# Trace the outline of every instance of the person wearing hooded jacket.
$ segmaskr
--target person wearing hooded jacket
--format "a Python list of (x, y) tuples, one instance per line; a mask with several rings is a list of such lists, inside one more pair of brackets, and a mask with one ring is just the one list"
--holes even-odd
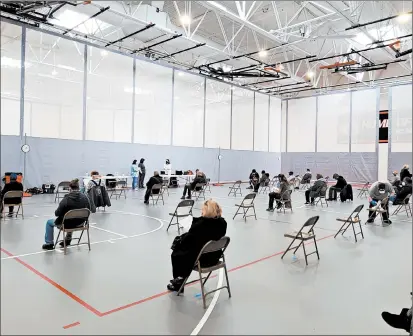
[[(92, 210), (91, 205), (87, 196), (79, 190), (79, 181), (76, 179), (71, 181), (69, 187), (69, 191), (60, 202), (55, 212), (56, 219), (49, 219), (46, 224), (45, 233), (45, 243), (42, 247), (42, 249), (47, 250), (52, 250), (55, 248), (54, 243), (54, 227), (60, 227), (67, 212), (77, 209), (87, 209)], [(83, 219), (71, 219), (65, 221), (65, 228), (75, 228), (84, 223)], [(70, 245), (71, 241), (72, 234), (68, 232), (65, 238), (66, 242), (66, 245)], [(63, 247), (63, 241), (59, 244)]]
[(347, 183), (343, 176), (339, 175), (336, 172), (334, 175), (333, 173), (333, 178), (337, 181), (335, 185), (330, 187), (329, 192), (329, 197), (328, 201), (333, 201), (337, 200), (337, 192), (340, 192), (347, 184)]
[(369, 189), (369, 194), (371, 198), (369, 205), (370, 210), (369, 213), (369, 218), (366, 223), (373, 223), (377, 214), (375, 210), (371, 208), (375, 208), (377, 204), (380, 200), (381, 207), (386, 211), (382, 213), (384, 224), (392, 224), (391, 220), (389, 219), (388, 198), (393, 191), (393, 187), (388, 181), (384, 182), (378, 181), (373, 183)]
[(400, 179), (403, 183), (403, 180), (407, 177), (413, 178), (412, 177), (412, 175), (409, 170), (409, 165), (405, 164), (401, 170), (400, 173)]
[(304, 204), (310, 204), (310, 197), (311, 199), (311, 205), (314, 205), (314, 199), (317, 197), (321, 196), (325, 196), (326, 195), (322, 195), (322, 190), (323, 188), (327, 188), (327, 184), (325, 180), (321, 174), (317, 174), (316, 177), (317, 179), (312, 187), (309, 188), (305, 193), (306, 203)]

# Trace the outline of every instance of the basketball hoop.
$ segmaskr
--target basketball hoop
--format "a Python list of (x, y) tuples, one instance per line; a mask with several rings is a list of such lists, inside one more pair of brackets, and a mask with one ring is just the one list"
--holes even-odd
[(83, 1), (83, 4), (86, 5), (91, 4), (92, 1), (90, 0), (88, 1)]

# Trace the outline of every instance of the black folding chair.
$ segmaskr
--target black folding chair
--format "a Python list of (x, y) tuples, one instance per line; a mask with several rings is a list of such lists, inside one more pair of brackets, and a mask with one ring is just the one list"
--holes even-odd
[(292, 190), (288, 189), (290, 190), (287, 190), (282, 194), (280, 199), (278, 200), (277, 200), (281, 205), (281, 207), (277, 210), (281, 212), (283, 209), (284, 215), (285, 213), (286, 208), (291, 210), (291, 212), (293, 212), (291, 198)]
[(206, 181), (207, 181), (205, 187), (205, 192), (210, 192), (211, 194), (210, 182), (210, 178), (207, 178)]
[(170, 182), (169, 178), (163, 178), (163, 180), (162, 187), (164, 192), (166, 191), (169, 197), (169, 186)]
[[(243, 215), (244, 222), (246, 219), (248, 217), (254, 216), (256, 220), (257, 219), (256, 214), (254, 203), (255, 197), (256, 197), (256, 193), (251, 193), (247, 195), (246, 195), (242, 201), (241, 204), (236, 204), (234, 205), (238, 207), (233, 219), (238, 215), (244, 214)], [(247, 216), (248, 211), (252, 208), (254, 212), (254, 214), (250, 215)], [(242, 209), (243, 213), (240, 212), (240, 209)]]
[(193, 196), (196, 197), (196, 201), (197, 200), (202, 197), (205, 201), (205, 189), (206, 183), (197, 183), (195, 186), (194, 190), (192, 192)]
[(264, 194), (268, 193), (270, 184), (270, 181), (271, 183), (270, 179), (268, 179), (262, 183), (261, 184), (261, 188), (260, 188), (258, 193), (260, 193)]
[[(319, 216), (314, 216), (307, 220), (302, 227), (298, 232), (293, 232), (285, 234), (283, 236), (292, 239), (292, 241), (282, 256), (281, 259), (285, 256), (287, 252), (294, 249), (294, 255), (298, 249), (302, 246), (304, 253), (306, 265), (308, 265), (307, 257), (315, 253), (317, 254), (318, 259), (320, 259), (317, 245), (316, 240), (316, 236), (314, 231), (314, 227), (318, 220), (319, 220)], [(305, 241), (313, 240), (315, 247), (315, 251), (307, 254), (305, 247)], [(297, 246), (291, 247), (297, 239), (301, 242)], [(309, 228), (307, 232), (303, 232), (305, 228)]]
[(359, 193), (357, 197), (361, 198), (362, 197), (368, 197), (369, 183), (370, 182), (366, 182), (360, 190), (359, 188)]
[[(17, 219), (18, 214), (19, 215), (24, 219), (23, 204), (23, 198), (24, 194), (23, 191), (18, 191), (14, 190), (16, 191), (9, 191), (4, 194), (2, 202), (3, 211), (2, 214), (4, 221), (5, 219), (6, 207), (18, 207), (17, 210), (10, 213), (13, 217), (14, 214)], [(21, 201), (17, 201), (18, 198)], [(21, 209), (21, 213), (20, 215), (19, 213)]]
[(63, 181), (59, 183), (56, 189), (55, 200), (55, 204), (57, 199), (58, 202), (59, 200), (64, 198), (65, 195), (69, 193), (70, 183), (70, 181)]
[(163, 205), (164, 205), (164, 201), (163, 194), (164, 190), (162, 184), (156, 184), (152, 186), (150, 196), (152, 200), (153, 204), (153, 205), (157, 204), (159, 200), (162, 200)]
[(323, 202), (324, 200), (324, 204), (328, 207), (328, 202), (326, 197), (327, 189), (327, 185), (326, 187), (322, 187), (320, 191), (320, 195), (314, 199), (317, 200), (314, 205), (318, 206), (317, 205), (319, 202), (323, 208)]
[[(179, 226), (178, 227), (178, 235), (180, 235), (180, 229), (181, 229), (179, 221), (180, 218), (184, 218), (190, 216), (192, 216), (192, 211), (195, 200), (184, 200), (180, 202), (179, 203), (173, 213), (169, 213), (172, 217), (167, 228), (167, 232), (169, 230), (170, 226), (175, 225)], [(180, 212), (179, 210), (184, 208), (188, 211)], [(174, 218), (176, 218), (176, 223), (172, 223)]]
[(241, 186), (242, 180), (237, 180), (233, 185), (229, 187), (230, 190), (228, 196), (232, 195), (231, 194), (236, 197), (239, 192), (240, 197), (241, 195), (242, 197)]
[(407, 217), (409, 217), (409, 212), (410, 214), (410, 218), (412, 215), (412, 209), (409, 201), (412, 195), (410, 194), (404, 198), (404, 199), (401, 204), (397, 205), (397, 207), (393, 213), (392, 216), (400, 213), (401, 212), (399, 211), (406, 212)]
[[(201, 285), (201, 289), (203, 301), (203, 306), (206, 310), (206, 296), (224, 288), (228, 290), (229, 297), (231, 297), (230, 285), (229, 284), (228, 275), (224, 253), (228, 246), (230, 242), (230, 238), (224, 235), (220, 240), (216, 241), (210, 241), (204, 245), (197, 258), (194, 266), (192, 271), (197, 271), (199, 275), (199, 281)], [(220, 269), (224, 269), (226, 280), (226, 285), (224, 285), (208, 292), (205, 291), (205, 285), (213, 271), (216, 271)], [(201, 266), (201, 257), (209, 253), (217, 252), (220, 251), (221, 255), (219, 260), (216, 265), (205, 267)], [(184, 281), (181, 286), (177, 294), (179, 296), (187, 282), (189, 275)], [(202, 275), (207, 273), (209, 274), (203, 279)]]
[[(89, 226), (89, 222), (90, 210), (85, 208), (83, 209), (77, 209), (68, 211), (65, 215), (63, 219), (62, 224), (55, 227), (59, 228), (59, 232), (55, 242), (55, 246), (57, 246), (61, 232), (63, 234), (63, 238), (64, 254), (66, 254), (67, 250), (65, 233), (72, 233), (77, 231), (81, 231), (80, 238), (75, 238), (71, 237), (71, 239), (79, 240), (77, 245), (87, 244), (89, 248), (89, 252), (91, 250), (90, 243)], [(74, 219), (78, 219), (83, 220), (82, 224), (74, 228), (65, 228), (65, 222)], [(80, 243), (81, 239), (83, 235), (84, 231), (87, 231), (87, 243)]]
[[(349, 227), (351, 225), (352, 227), (355, 240), (356, 243), (357, 241), (357, 235), (361, 235), (364, 240), (364, 235), (362, 229), (360, 215), (361, 210), (363, 209), (364, 205), (360, 205), (356, 207), (356, 208), (350, 215), (348, 218), (337, 218), (336, 220), (343, 223), (339, 230), (337, 232), (334, 238), (340, 233), (343, 235)], [(361, 231), (357, 232), (355, 230), (354, 224), (358, 224)]]

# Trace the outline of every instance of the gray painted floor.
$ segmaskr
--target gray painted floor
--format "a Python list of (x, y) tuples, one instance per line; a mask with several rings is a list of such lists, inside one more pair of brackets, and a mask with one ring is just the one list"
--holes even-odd
[[(401, 334), (406, 334), (392, 329), (383, 322), (380, 315), (383, 310), (395, 312), (411, 305), (409, 294), (412, 288), (412, 222), (403, 215), (392, 218), (394, 224), (386, 228), (376, 225), (363, 226), (365, 239), (355, 244), (350, 232), (344, 237), (332, 238), (339, 225), (335, 217), (345, 217), (359, 204), (367, 204), (367, 199), (357, 199), (352, 203), (331, 203), (329, 208), (303, 206), (305, 196), (300, 192), (293, 192), (294, 213), (266, 213), (268, 195), (258, 195), (256, 200), (258, 221), (250, 218), (245, 222), (239, 217), (233, 221), (235, 198), (227, 196), (228, 186), (212, 188), (212, 195), (223, 207), (231, 243), (227, 251), (227, 262), (230, 270), (229, 277), (233, 295), (230, 300), (226, 291), (222, 291), (212, 312), (199, 334)], [(71, 248), (65, 257), (60, 251), (41, 252), (46, 219), (53, 218), (55, 207), (52, 196), (36, 196), (25, 200), (25, 220), (14, 219), (1, 222), (1, 334), (190, 334), (205, 314), (201, 299), (195, 296), (201, 291), (198, 284), (188, 287), (181, 298), (166, 292), (166, 285), (171, 278), (170, 245), (177, 231), (166, 232), (169, 216), (178, 202), (182, 189), (173, 189), (164, 206), (145, 206), (142, 201), (143, 191), (129, 192), (127, 200), (113, 200), (113, 206), (106, 211), (92, 215), (91, 239), (93, 244), (91, 253), (85, 246)], [(301, 251), (295, 261), (290, 253), (281, 261), (281, 253), (290, 242), (283, 236), (286, 231), (300, 228), (307, 218), (315, 215), (321, 216), (316, 228), (321, 261), (314, 255), (309, 257), (309, 266), (306, 267)], [(207, 288), (216, 288), (218, 278), (212, 278)], [(197, 201), (195, 216), (203, 202)], [(363, 220), (367, 219), (367, 211), (363, 211)]]

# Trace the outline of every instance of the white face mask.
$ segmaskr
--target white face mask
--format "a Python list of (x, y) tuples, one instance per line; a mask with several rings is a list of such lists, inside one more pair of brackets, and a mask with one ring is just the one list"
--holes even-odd
[(380, 195), (381, 194), (384, 194), (385, 192), (385, 190), (379, 190)]
[(402, 182), (402, 185), (405, 186), (407, 184), (404, 182)]

